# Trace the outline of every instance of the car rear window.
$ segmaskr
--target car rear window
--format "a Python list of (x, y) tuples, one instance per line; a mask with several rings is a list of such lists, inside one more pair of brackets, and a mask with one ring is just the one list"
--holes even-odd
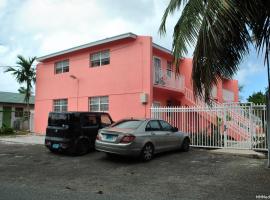
[(64, 125), (67, 125), (68, 123), (68, 114), (60, 113), (50, 113), (49, 116), (48, 122), (48, 126), (53, 126), (60, 127)]
[(142, 121), (138, 120), (130, 120), (126, 121), (123, 121), (119, 122), (114, 125), (112, 126), (116, 128), (131, 129), (137, 129), (142, 123)]

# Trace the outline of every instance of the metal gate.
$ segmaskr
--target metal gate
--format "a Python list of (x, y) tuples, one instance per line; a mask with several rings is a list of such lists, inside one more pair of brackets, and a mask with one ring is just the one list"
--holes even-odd
[(181, 131), (188, 133), (191, 139), (191, 145), (196, 147), (219, 148), (251, 149), (262, 150), (267, 150), (266, 119), (266, 105), (261, 105), (234, 103), (229, 104), (215, 104), (211, 106), (201, 105), (202, 106), (184, 107), (151, 107), (151, 117), (166, 120)]

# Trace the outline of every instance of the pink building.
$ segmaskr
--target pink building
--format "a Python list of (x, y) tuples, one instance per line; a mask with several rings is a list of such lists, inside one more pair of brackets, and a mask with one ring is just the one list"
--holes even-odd
[[(152, 42), (152, 37), (148, 36), (139, 36), (132, 33), (126, 33), (62, 51), (38, 58), (37, 74), (35, 108), (35, 133), (44, 134), (47, 124), (47, 119), (49, 111), (105, 111), (109, 112), (113, 119), (117, 120), (128, 117), (150, 117), (150, 107), (153, 105), (168, 106), (185, 106), (196, 105), (193, 99), (191, 81), (192, 59), (186, 58), (181, 60), (180, 74), (176, 76), (172, 62), (172, 55), (170, 51)], [(222, 80), (213, 88), (212, 95), (218, 102), (238, 101), (238, 82), (235, 80)]]

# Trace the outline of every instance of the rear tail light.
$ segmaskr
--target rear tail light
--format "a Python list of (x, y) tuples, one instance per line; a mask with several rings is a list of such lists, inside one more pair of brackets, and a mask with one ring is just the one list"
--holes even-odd
[(98, 134), (97, 133), (96, 140), (101, 140), (101, 136)]
[(130, 143), (135, 140), (136, 137), (133, 135), (128, 135), (124, 136), (121, 140), (120, 143)]

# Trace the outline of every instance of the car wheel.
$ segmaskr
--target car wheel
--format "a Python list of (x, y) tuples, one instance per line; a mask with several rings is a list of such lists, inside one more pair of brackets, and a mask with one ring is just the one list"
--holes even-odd
[(151, 143), (147, 143), (143, 148), (141, 152), (141, 159), (144, 161), (149, 161), (153, 158), (154, 152), (154, 148), (152, 144)]
[(88, 153), (90, 149), (90, 145), (88, 141), (86, 139), (83, 139), (79, 140), (75, 146), (75, 152), (74, 150), (72, 154), (75, 155), (84, 155)]
[(190, 147), (190, 140), (187, 138), (185, 138), (182, 144), (181, 150), (185, 152), (188, 152)]

